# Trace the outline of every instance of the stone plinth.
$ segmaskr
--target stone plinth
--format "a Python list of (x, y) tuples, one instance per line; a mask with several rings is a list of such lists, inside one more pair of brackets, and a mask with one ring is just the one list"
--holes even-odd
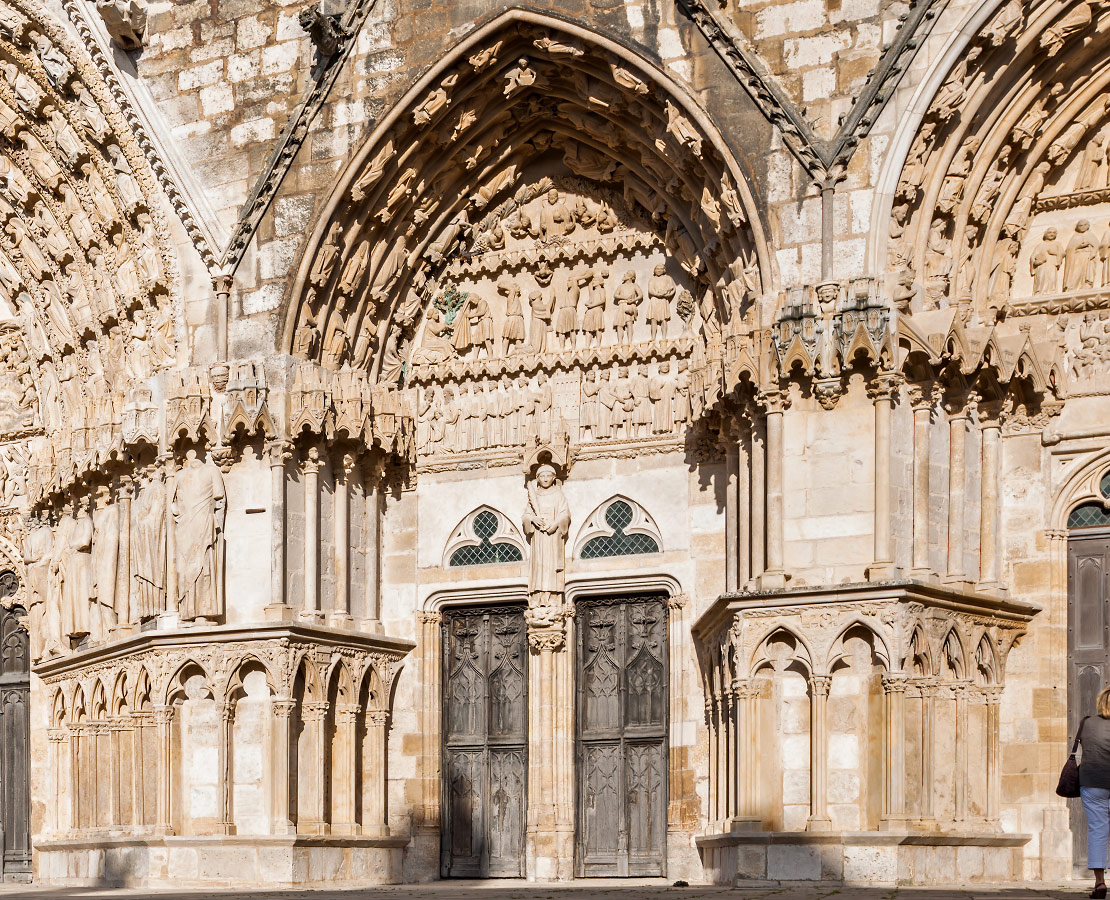
[(818, 881), (875, 886), (922, 885), (948, 882), (956, 872), (961, 882), (992, 883), (1022, 880), (1022, 849), (1031, 837), (1027, 834), (1004, 834), (877, 832), (737, 832), (701, 835), (695, 839), (702, 857), (706, 881), (723, 885)]

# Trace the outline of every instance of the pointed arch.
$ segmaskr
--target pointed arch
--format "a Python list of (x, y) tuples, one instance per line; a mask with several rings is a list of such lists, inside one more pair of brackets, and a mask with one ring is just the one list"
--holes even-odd
[(480, 564), (521, 562), (528, 557), (528, 546), (512, 519), (501, 511), (487, 504), (483, 504), (466, 515), (452, 531), (445, 545), (442, 557), (443, 568)]
[(617, 494), (611, 497), (596, 507), (587, 518), (580, 529), (574, 544), (574, 557), (579, 558), (593, 558), (663, 552), (661, 533), (654, 519), (642, 504), (624, 495)]
[(941, 675), (946, 669), (955, 680), (961, 681), (966, 680), (973, 674), (970, 670), (968, 664), (968, 650), (963, 636), (954, 624), (946, 632), (940, 644), (941, 651), (936, 674)]
[(769, 627), (766, 634), (757, 643), (751, 658), (749, 668), (750, 676), (755, 676), (762, 668), (789, 669), (797, 671), (808, 679), (814, 672), (812, 649), (800, 634), (784, 624), (776, 624)]
[(199, 662), (189, 659), (182, 663), (167, 683), (164, 699), (166, 706), (186, 699), (190, 684), (202, 697), (214, 698), (214, 694), (208, 673)]
[(727, 321), (733, 308), (749, 309), (757, 294), (776, 285), (774, 264), (758, 221), (750, 181), (717, 129), (693, 99), (654, 64), (609, 38), (541, 12), (511, 8), (467, 35), (406, 93), (340, 175), (330, 201), (316, 224), (289, 297), (282, 349), (333, 366), (345, 358), (382, 380), (395, 383), (411, 351), (412, 340), (442, 273), (452, 262), (464, 261), (485, 236), (492, 210), (516, 206), (520, 185), (533, 161), (559, 159), (567, 173), (613, 188), (655, 225), (660, 240), (697, 286), (698, 300), (707, 295), (719, 321)]
[(65, 695), (62, 689), (58, 688), (54, 692), (52, 701), (50, 718), (51, 728), (64, 728), (67, 724), (68, 715)]
[(154, 701), (153, 687), (150, 676), (145, 666), (140, 666), (135, 677), (134, 693), (131, 707), (134, 712), (152, 713)]
[(268, 689), (271, 696), (276, 694), (275, 686), (276, 682), (268, 665), (258, 656), (252, 653), (243, 657), (237, 664), (228, 678), (223, 694), (225, 701), (235, 702), (246, 693), (244, 686), (244, 679), (251, 672), (261, 671), (266, 679)]
[(858, 616), (853, 616), (842, 628), (830, 646), (824, 670), (830, 673), (851, 655), (850, 641), (854, 639), (862, 640), (870, 649), (872, 661), (880, 664), (888, 673), (892, 667), (888, 643), (879, 630), (870, 622)]

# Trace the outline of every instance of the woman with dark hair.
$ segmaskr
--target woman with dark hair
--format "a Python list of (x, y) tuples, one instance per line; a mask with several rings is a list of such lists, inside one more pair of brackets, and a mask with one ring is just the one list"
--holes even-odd
[(1102, 900), (1108, 895), (1104, 878), (1110, 841), (1110, 687), (1106, 687), (1098, 695), (1096, 701), (1096, 716), (1088, 717), (1081, 722), (1078, 736), (1082, 749), (1080, 772), (1080, 794), (1088, 825), (1088, 867), (1094, 872), (1095, 884), (1090, 896), (1096, 900)]

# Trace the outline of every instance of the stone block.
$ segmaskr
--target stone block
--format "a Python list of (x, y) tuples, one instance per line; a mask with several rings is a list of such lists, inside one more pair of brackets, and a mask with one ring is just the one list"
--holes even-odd
[(820, 879), (822, 870), (820, 850), (814, 845), (798, 844), (772, 844), (767, 847), (767, 878), (776, 881), (808, 881)]

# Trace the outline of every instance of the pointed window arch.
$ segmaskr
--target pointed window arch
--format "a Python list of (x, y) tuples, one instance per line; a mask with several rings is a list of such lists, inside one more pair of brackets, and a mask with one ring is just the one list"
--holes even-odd
[(445, 567), (459, 567), (520, 562), (524, 559), (525, 544), (519, 532), (508, 518), (491, 507), (482, 506), (467, 515), (452, 533), (444, 553)]
[(626, 497), (616, 495), (597, 507), (584, 524), (578, 538), (576, 556), (586, 559), (657, 553), (662, 551), (662, 543), (658, 528), (652, 518), (641, 505)]

